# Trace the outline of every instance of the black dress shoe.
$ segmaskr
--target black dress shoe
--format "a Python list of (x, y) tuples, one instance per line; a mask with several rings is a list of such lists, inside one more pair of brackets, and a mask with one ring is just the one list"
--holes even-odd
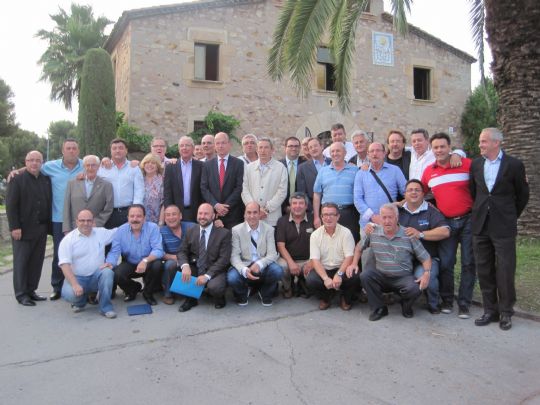
[(36, 306), (36, 303), (29, 298), (31, 297), (25, 296), (18, 299), (19, 304), (23, 305), (24, 306)]
[(155, 299), (152, 294), (143, 293), (143, 297), (148, 304), (152, 306), (157, 305), (157, 301)]
[(377, 309), (370, 314), (369, 319), (371, 321), (377, 321), (381, 319), (383, 317), (388, 315), (388, 308), (385, 306), (384, 306)]
[(123, 301), (125, 302), (129, 302), (135, 300), (137, 295), (137, 292), (133, 292), (135, 293), (125, 293), (125, 295)]
[(225, 297), (221, 297), (219, 298), (215, 298), (215, 302), (214, 307), (217, 309), (221, 309), (225, 307), (226, 306), (226, 302)]
[(485, 326), (491, 323), (492, 322), (496, 322), (500, 319), (498, 314), (494, 314), (484, 313), (481, 317), (475, 320), (475, 325), (478, 326)]
[(414, 302), (414, 299), (402, 299), (401, 303), (402, 311), (402, 315), (406, 318), (412, 318), (414, 315), (413, 311), (412, 306)]
[(504, 331), (511, 329), (512, 325), (511, 318), (511, 316), (507, 315), (503, 315), (500, 317), (500, 321), (499, 326), (501, 330), (506, 330)]
[(46, 297), (39, 295), (34, 292), (33, 292), (29, 294), (29, 298), (34, 301), (46, 301), (47, 299)]
[(187, 298), (182, 305), (181, 304), (178, 310), (180, 311), (178, 312), (186, 312), (188, 311), (192, 308), (198, 305), (198, 300), (191, 298)]
[(98, 304), (97, 293), (89, 293), (87, 298), (87, 302), (92, 305), (96, 305)]
[(54, 292), (50, 294), (49, 298), (52, 302), (53, 301), (57, 300), (61, 298), (61, 292), (59, 291), (54, 291)]

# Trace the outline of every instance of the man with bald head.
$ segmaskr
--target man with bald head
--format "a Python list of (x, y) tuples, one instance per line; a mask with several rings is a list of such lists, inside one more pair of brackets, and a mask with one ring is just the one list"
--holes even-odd
[(203, 163), (193, 158), (194, 148), (194, 140), (187, 136), (182, 136), (178, 143), (178, 148), (180, 156), (176, 164), (170, 164), (166, 166), (163, 185), (164, 191), (164, 200), (163, 204), (165, 207), (172, 204), (176, 205), (182, 213), (184, 221), (195, 223), (197, 216), (197, 209), (203, 201), (200, 184), (201, 180)]
[(63, 232), (66, 233), (76, 228), (76, 219), (79, 212), (84, 209), (90, 210), (94, 216), (95, 226), (102, 227), (106, 224), (112, 212), (114, 205), (114, 197), (112, 184), (97, 175), (100, 164), (99, 158), (94, 155), (88, 155), (83, 158), (84, 178), (80, 180), (76, 178), (70, 181), (66, 189), (63, 214), (64, 218), (63, 227)]
[(12, 239), (13, 255), (13, 281), (15, 296), (18, 302), (25, 306), (35, 306), (35, 301), (41, 301), (47, 299), (35, 293), (38, 286), (41, 274), (45, 251), (48, 226), (51, 220), (52, 200), (52, 191), (50, 178), (40, 173), (43, 161), (42, 153), (35, 151), (31, 151), (25, 156), (25, 172), (13, 178), (8, 186), (6, 201), (7, 218)]
[(214, 136), (210, 134), (207, 134), (202, 137), (201, 142), (202, 150), (204, 154), (204, 157), (200, 160), (204, 162), (213, 159), (215, 156), (215, 140)]
[[(182, 273), (182, 282), (189, 282), (192, 276), (197, 277), (195, 284), (205, 286), (207, 291), (214, 299), (214, 305), (217, 310), (226, 306), (225, 296), (226, 288), (226, 273), (229, 266), (231, 254), (231, 232), (225, 228), (217, 228), (213, 223), (215, 217), (213, 207), (207, 203), (202, 203), (198, 209), (197, 216), (197, 225), (190, 228), (183, 238), (177, 261)], [(194, 298), (187, 298), (179, 308), (179, 312), (185, 312), (198, 305), (198, 300)]]
[(218, 156), (205, 162), (203, 166), (201, 184), (201, 190), (204, 200), (214, 208), (217, 220), (221, 221), (224, 226), (229, 229), (243, 221), (243, 210), (244, 206), (241, 198), (244, 167), (244, 163), (239, 159), (230, 155), (231, 143), (228, 135), (224, 132), (219, 132), (215, 137), (215, 149)]

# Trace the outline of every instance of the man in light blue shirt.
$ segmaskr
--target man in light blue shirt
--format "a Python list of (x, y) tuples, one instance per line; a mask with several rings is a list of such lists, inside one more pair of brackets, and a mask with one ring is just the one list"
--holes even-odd
[[(397, 166), (384, 162), (384, 156), (385, 152), (383, 143), (373, 142), (368, 149), (368, 155), (370, 162), (369, 170), (359, 170), (354, 181), (354, 203), (360, 215), (360, 226), (362, 230), (369, 221), (377, 224), (382, 225), (382, 221), (379, 214), (380, 207), (386, 203), (395, 202), (399, 194), (404, 195), (406, 180), (402, 172)], [(389, 195), (384, 190), (374, 177), (377, 176), (384, 185)]]
[(111, 151), (112, 166), (109, 170), (102, 166), (98, 171), (98, 175), (111, 183), (113, 187), (114, 197), (114, 207), (113, 212), (110, 217), (105, 226), (108, 229), (118, 227), (127, 222), (127, 212), (130, 205), (135, 204), (142, 204), (144, 197), (144, 181), (141, 170), (138, 166), (132, 167), (131, 163), (127, 158), (128, 149), (127, 144), (123, 139), (117, 138), (111, 141), (110, 145)]
[[(112, 242), (112, 247), (106, 258), (106, 267), (114, 268), (115, 280), (125, 293), (124, 302), (133, 301), (139, 291), (143, 290), (143, 297), (149, 305), (157, 305), (152, 293), (158, 288), (161, 280), (160, 267), (151, 265), (154, 260), (161, 259), (164, 255), (160, 230), (157, 224), (145, 221), (145, 207), (140, 204), (134, 204), (127, 209), (128, 222), (119, 227)], [(144, 283), (144, 289), (140, 283), (133, 281), (133, 278), (143, 277)], [(117, 265), (120, 256), (122, 256), (122, 262)]]

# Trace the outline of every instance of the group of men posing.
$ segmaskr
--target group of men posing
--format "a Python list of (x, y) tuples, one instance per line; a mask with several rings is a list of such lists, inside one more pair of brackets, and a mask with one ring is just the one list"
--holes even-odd
[[(163, 303), (174, 304), (175, 296), (169, 289), (177, 271), (185, 282), (194, 281), (213, 297), (215, 308), (224, 308), (227, 284), (232, 289), (236, 303), (243, 307), (256, 292), (263, 306), (271, 306), (281, 281), (284, 297), (316, 294), (322, 311), (329, 308), (335, 294), (341, 309), (348, 310), (363, 287), (372, 311), (369, 318), (373, 322), (389, 314), (383, 294), (391, 291), (400, 295), (403, 317), (413, 317), (413, 302), (425, 291), (428, 310), (433, 314), (453, 312), (454, 269), (458, 244), (461, 249), (461, 274), (457, 300), (459, 318), (468, 318), (477, 273), (482, 291), (484, 314), (474, 322), (480, 327), (496, 321), (504, 331), (510, 329), (516, 295), (514, 286), (517, 219), (527, 203), (529, 192), (523, 163), (501, 151), (502, 133), (494, 128), (483, 129), (478, 140), (482, 156), (471, 162), (461, 151), (452, 151), (450, 136), (441, 132), (430, 137), (422, 128), (411, 133), (411, 149), (405, 148), (406, 138), (399, 130), (389, 131), (386, 144), (369, 141), (365, 132), (356, 130), (347, 142), (344, 126), (338, 123), (331, 128), (332, 144), (323, 150), (320, 139), (288, 137), (285, 142), (285, 159), (275, 161), (273, 140), (247, 135), (242, 138), (243, 157), (230, 156), (231, 143), (227, 134), (205, 135), (205, 161), (195, 160), (193, 139), (185, 136), (179, 139), (179, 159), (173, 162), (165, 157), (165, 140), (154, 138), (151, 151), (164, 163), (164, 225), (146, 221), (136, 166), (127, 159), (127, 146), (121, 138), (111, 141), (112, 168), (101, 167), (98, 157), (86, 156), (81, 162), (76, 141), (69, 139), (63, 144), (63, 158), (43, 164), (40, 152), (32, 151), (26, 156), (26, 170), (12, 179), (8, 187), (7, 210), (13, 242), (15, 295), (20, 304), (30, 306), (45, 298), (35, 294), (41, 272), (46, 236), (52, 218), (54, 252), (51, 300), (63, 296), (78, 313), (97, 290), (101, 314), (111, 318), (116, 316), (111, 301), (118, 285), (124, 292), (124, 301), (133, 301), (140, 291), (148, 304), (157, 305), (154, 293), (163, 289)], [(197, 299), (187, 297), (179, 307), (182, 313), (199, 304)], [(102, 208), (112, 200), (113, 211), (104, 216)], [(80, 191), (78, 198), (66, 193), (66, 188)], [(133, 279), (143, 277), (143, 285)]]

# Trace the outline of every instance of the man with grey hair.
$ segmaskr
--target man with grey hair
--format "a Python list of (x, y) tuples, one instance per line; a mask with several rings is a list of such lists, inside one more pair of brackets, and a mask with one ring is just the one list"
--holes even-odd
[(199, 160), (204, 162), (213, 159), (215, 156), (215, 143), (214, 136), (210, 134), (207, 134), (202, 137), (201, 142), (202, 149), (205, 156), (201, 159)]
[[(380, 213), (382, 225), (375, 225), (375, 230), (356, 246), (352, 263), (346, 271), (349, 276), (358, 272), (358, 264), (363, 250), (370, 246), (375, 258), (375, 266), (370, 260), (370, 266), (363, 269), (360, 278), (363, 286), (367, 293), (369, 304), (373, 312), (369, 316), (369, 321), (377, 321), (388, 314), (388, 309), (384, 303), (383, 292), (390, 290), (399, 293), (401, 297), (402, 315), (407, 318), (413, 317), (412, 305), (422, 290), (426, 289), (429, 283), (431, 267), (431, 259), (429, 254), (418, 239), (407, 236), (404, 227), (400, 226), (398, 222), (399, 216), (397, 206), (389, 202), (380, 207)], [(413, 260), (415, 256), (421, 263), (425, 271), (420, 278), (415, 279), (413, 271), (414, 267)]]
[(242, 145), (243, 155), (237, 157), (242, 160), (246, 165), (257, 160), (258, 159), (257, 150), (257, 141), (258, 141), (256, 136), (252, 134), (247, 134), (243, 136), (241, 143)]
[(515, 284), (517, 220), (523, 211), (529, 199), (529, 190), (523, 162), (505, 153), (501, 148), (503, 133), (496, 128), (485, 128), (479, 136), (479, 146), (482, 157), (475, 159), (471, 165), (469, 185), (473, 201), (472, 216), (473, 249), (478, 277), (483, 299), (484, 315), (475, 321), (476, 326), (483, 326), (498, 321), (501, 330), (509, 330), (512, 325), (513, 306), (516, 300)]
[(193, 139), (187, 136), (183, 136), (179, 139), (178, 148), (180, 157), (175, 164), (170, 164), (166, 166), (163, 184), (164, 192), (164, 200), (163, 205), (166, 206), (173, 204), (177, 206), (182, 213), (184, 220), (193, 224), (196, 223), (198, 208), (203, 201), (200, 183), (202, 172), (203, 162), (193, 159), (194, 145)]
[(245, 167), (243, 180), (242, 199), (246, 206), (251, 202), (257, 202), (261, 208), (261, 214), (260, 219), (274, 227), (281, 215), (281, 205), (287, 195), (288, 177), (288, 173), (286, 167), (281, 163), (273, 158), (274, 149), (273, 144), (270, 138), (263, 137), (258, 140), (257, 150), (259, 159), (249, 164)]
[(77, 227), (76, 220), (80, 211), (86, 209), (92, 212), (96, 227), (104, 227), (110, 216), (113, 210), (114, 204), (113, 199), (114, 197), (112, 184), (97, 175), (100, 164), (99, 158), (94, 155), (88, 155), (83, 158), (83, 164), (84, 170), (82, 179), (75, 178), (68, 183), (65, 194), (63, 216), (63, 232), (66, 233), (71, 231)]
[(355, 130), (351, 136), (351, 140), (356, 151), (356, 154), (347, 162), (360, 168), (365, 165), (369, 165), (368, 155), (367, 154), (369, 143), (366, 133), (362, 130)]

